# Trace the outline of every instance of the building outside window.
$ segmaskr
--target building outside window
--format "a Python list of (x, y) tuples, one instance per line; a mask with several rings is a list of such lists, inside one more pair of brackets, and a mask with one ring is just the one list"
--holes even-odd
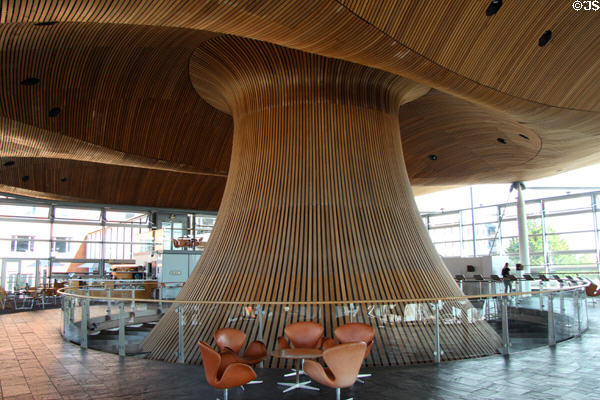
[(12, 236), (11, 247), (11, 251), (16, 252), (33, 252), (34, 248), (34, 236)]
[(58, 253), (66, 253), (70, 251), (71, 238), (69, 237), (56, 237), (53, 242), (52, 245), (52, 251)]

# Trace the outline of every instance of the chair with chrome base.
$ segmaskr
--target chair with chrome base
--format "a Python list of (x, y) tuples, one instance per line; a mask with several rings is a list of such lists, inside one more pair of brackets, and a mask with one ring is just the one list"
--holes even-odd
[[(246, 340), (246, 334), (240, 330), (232, 328), (221, 328), (215, 332), (214, 337), (222, 359), (221, 363), (225, 366), (231, 363), (241, 363), (254, 366), (264, 360), (267, 355), (266, 345), (260, 341), (254, 341), (249, 344), (244, 352), (243, 357), (239, 355), (240, 351)], [(262, 381), (253, 381), (248, 384), (257, 384), (262, 383)]]
[[(366, 343), (366, 348), (363, 361), (368, 357), (374, 338), (374, 329), (369, 325), (362, 323), (350, 323), (337, 327), (334, 332), (334, 336), (340, 344), (360, 342)], [(332, 339), (327, 339), (323, 344), (323, 348), (326, 349), (338, 344)], [(371, 374), (359, 374), (357, 378), (357, 382), (364, 383), (361, 378), (371, 377)]]
[(312, 360), (306, 360), (304, 364), (305, 373), (314, 380), (322, 384), (336, 389), (336, 399), (340, 400), (341, 394), (341, 388), (346, 388), (352, 386), (357, 378), (360, 367), (363, 361), (367, 345), (363, 342), (336, 345), (323, 351), (323, 359), (327, 365), (327, 369), (317, 362)]
[(257, 375), (249, 365), (241, 363), (230, 363), (226, 366), (222, 364), (220, 354), (214, 350), (205, 342), (199, 341), (198, 343), (202, 357), (203, 365), (207, 382), (214, 388), (224, 390), (224, 399), (228, 400), (228, 389), (243, 385), (255, 379)]
[[(285, 326), (284, 333), (289, 340), (282, 336), (277, 338), (277, 348), (282, 349), (291, 348), (290, 344), (297, 348), (312, 348), (321, 349), (324, 339), (323, 335), (324, 329), (322, 325), (316, 322), (308, 321), (302, 321)], [(283, 375), (286, 377), (297, 375), (294, 368), (293, 372)], [(301, 369), (300, 374), (305, 373)]]
[(215, 332), (214, 336), (216, 344), (222, 356), (226, 353), (232, 353), (233, 358), (235, 361), (253, 366), (263, 361), (267, 354), (266, 346), (262, 341), (254, 341), (249, 344), (246, 349), (243, 356), (239, 356), (240, 351), (246, 340), (246, 334), (240, 330), (231, 328), (221, 328)]

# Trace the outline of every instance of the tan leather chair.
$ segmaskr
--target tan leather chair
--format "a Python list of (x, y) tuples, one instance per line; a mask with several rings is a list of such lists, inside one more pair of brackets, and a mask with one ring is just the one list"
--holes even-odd
[[(291, 324), (285, 327), (284, 332), (289, 341), (284, 336), (277, 337), (277, 348), (282, 349), (291, 348), (290, 344), (297, 348), (321, 348), (325, 339), (323, 335), (324, 329), (322, 325), (318, 323), (310, 321), (304, 321)], [(291, 373), (284, 374), (285, 377), (296, 375), (296, 369), (293, 368)], [(304, 373), (303, 369), (301, 369), (300, 374)]]
[(598, 288), (598, 286), (593, 283), (591, 283), (587, 286), (586, 286), (585, 290), (588, 297), (595, 297), (600, 296), (600, 291)]
[(277, 340), (277, 345), (279, 349), (289, 348), (290, 344), (297, 348), (321, 348), (323, 341), (323, 335), (324, 329), (322, 325), (318, 323), (310, 321), (304, 321), (302, 322), (296, 322), (285, 327), (284, 332), (289, 341), (284, 338), (286, 337), (279, 337)]
[(214, 350), (205, 342), (199, 341), (198, 343), (202, 357), (203, 365), (207, 382), (214, 388), (224, 390), (224, 399), (228, 400), (228, 389), (246, 384), (255, 379), (257, 375), (249, 365), (235, 362), (224, 365), (221, 362), (221, 357), (219, 353)]
[[(349, 323), (335, 328), (334, 335), (339, 343), (343, 344), (347, 343), (362, 342), (366, 343), (366, 348), (363, 360), (367, 358), (371, 349), (374, 337), (374, 329), (369, 325), (362, 323)], [(323, 348), (326, 349), (338, 344), (332, 339), (327, 339), (323, 344)], [(360, 378), (370, 377), (372, 374), (359, 374), (357, 379), (360, 383), (364, 383)]]
[(232, 362), (238, 362), (250, 365), (255, 365), (262, 361), (267, 355), (266, 345), (260, 341), (254, 341), (249, 344), (246, 349), (243, 356), (239, 356), (240, 351), (246, 340), (246, 334), (240, 330), (231, 328), (223, 328), (216, 331), (214, 335), (216, 344), (222, 357), (227, 353), (230, 353), (227, 360), (235, 360)]
[(328, 367), (325, 368), (317, 362), (312, 360), (306, 360), (304, 364), (304, 370), (306, 374), (316, 381), (322, 384), (336, 389), (336, 399), (340, 400), (341, 388), (346, 388), (352, 386), (356, 380), (361, 364), (362, 364), (367, 345), (363, 342), (336, 345), (323, 351), (323, 358)]

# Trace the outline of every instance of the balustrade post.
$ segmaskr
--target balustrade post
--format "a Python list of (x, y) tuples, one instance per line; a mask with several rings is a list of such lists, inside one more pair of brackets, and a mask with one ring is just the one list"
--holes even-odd
[[(564, 315), (565, 313), (564, 294), (564, 293), (562, 290), (559, 293), (560, 314), (560, 315)], [(562, 284), (561, 285), (561, 289), (562, 289)]]
[(552, 293), (549, 293), (548, 296), (548, 345), (553, 347), (556, 343), (555, 329), (554, 324), (553, 301), (553, 297)]
[(184, 309), (181, 305), (177, 307), (178, 319), (178, 363), (185, 363), (184, 344), (184, 328), (185, 324), (184, 317)]
[[(264, 329), (263, 315), (264, 313), (260, 304), (259, 304), (255, 306), (255, 311), (258, 315), (258, 340), (262, 342), (264, 341), (263, 337), (264, 333), (263, 329)], [(261, 368), (263, 368), (263, 361), (262, 361), (257, 365)]]
[(135, 312), (135, 288), (134, 286), (131, 290), (131, 300), (132, 298), (131, 305), (131, 311), (134, 312)]
[(66, 335), (67, 329), (67, 327), (69, 323), (69, 312), (70, 314), (69, 308), (70, 298), (66, 297), (63, 300), (63, 301), (61, 306), (63, 311), (63, 335)]
[(118, 342), (118, 352), (119, 356), (126, 356), (126, 346), (125, 325), (125, 321), (126, 315), (124, 309), (124, 303), (120, 302), (118, 306), (119, 310), (119, 319)]
[[(109, 300), (107, 302), (107, 314), (110, 320), (111, 314), (111, 310), (112, 302), (113, 301)], [(109, 286), (107, 289), (107, 297), (111, 298), (111, 289)]]
[(68, 316), (69, 314), (69, 321), (70, 323), (74, 323), (75, 306), (76, 306), (77, 299), (71, 299), (70, 304), (69, 311)]
[(508, 309), (508, 301), (507, 296), (502, 296), (501, 301), (501, 307), (502, 329), (502, 349), (501, 353), (504, 355), (510, 355), (510, 339), (509, 332)]
[(258, 340), (262, 342), (263, 340), (263, 319), (262, 321), (263, 313), (262, 309), (260, 305), (261, 304), (257, 305), (256, 304), (255, 311), (257, 315), (258, 313)]
[(88, 329), (89, 307), (89, 299), (85, 298), (87, 299), (83, 299), (81, 309), (80, 335), (80, 347), (86, 349), (88, 348)]
[(577, 336), (581, 336), (581, 319), (580, 315), (581, 311), (580, 306), (580, 291), (575, 289), (574, 294), (575, 304), (576, 308), (577, 320), (577, 324), (578, 328), (577, 332)]
[(440, 311), (442, 304), (441, 300), (438, 300), (434, 306), (435, 312), (435, 320), (434, 343), (434, 362), (438, 365), (441, 361), (441, 357), (440, 334)]

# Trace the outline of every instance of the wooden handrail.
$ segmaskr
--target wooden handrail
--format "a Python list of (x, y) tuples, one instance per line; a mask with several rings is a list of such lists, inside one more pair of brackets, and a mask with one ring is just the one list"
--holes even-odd
[[(161, 303), (165, 303), (191, 305), (246, 305), (250, 304), (271, 305), (325, 305), (348, 304), (376, 304), (399, 303), (427, 303), (441, 301), (457, 301), (474, 299), (517, 296), (532, 295), (565, 291), (566, 292), (584, 288), (588, 285), (579, 285), (555, 289), (551, 289), (529, 292), (470, 295), (452, 297), (430, 298), (402, 299), (353, 300), (327, 301), (292, 301), (288, 302), (284, 301), (262, 301), (258, 300), (244, 301), (200, 301), (178, 300), (142, 299), (135, 299), (136, 302)], [(61, 295), (78, 298), (113, 301), (123, 301), (129, 299), (97, 296), (88, 296), (66, 292), (71, 289), (76, 290), (81, 290), (81, 288), (64, 288), (57, 291)]]

